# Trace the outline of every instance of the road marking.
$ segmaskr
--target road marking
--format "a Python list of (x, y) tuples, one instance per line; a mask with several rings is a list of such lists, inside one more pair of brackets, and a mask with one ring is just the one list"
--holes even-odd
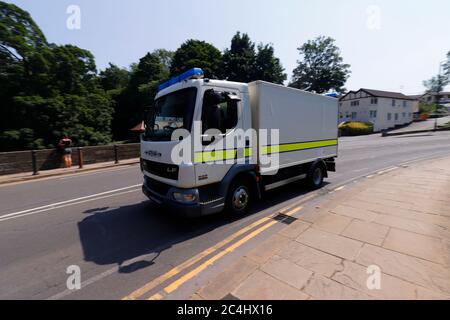
[(157, 286), (183, 271), (198, 262), (205, 257), (213, 253), (222, 247), (226, 245), (238, 237), (257, 226), (261, 224), (270, 220), (270, 217), (264, 217), (249, 225), (241, 229), (235, 233), (229, 236), (220, 242), (208, 248), (177, 266), (173, 268), (164, 274), (154, 279), (125, 297), (121, 300), (134, 300), (140, 297)]
[(164, 298), (161, 294), (158, 293), (156, 294), (147, 300), (160, 300)]
[(398, 169), (398, 167), (396, 166), (392, 166), (394, 167), (390, 167), (384, 170), (380, 171), (377, 172), (378, 176), (379, 175), (392, 171), (396, 169)]
[(227, 254), (232, 252), (259, 234), (279, 222), (274, 220), (253, 231), (249, 234), (232, 245), (217, 254), (190, 272), (184, 275), (179, 279), (164, 288), (165, 293), (169, 294), (173, 292), (182, 285), (194, 277), (218, 260)]
[(20, 211), (7, 214), (0, 216), (0, 221), (7, 220), (16, 217), (20, 217), (38, 213), (50, 210), (77, 204), (109, 197), (126, 193), (134, 192), (140, 189), (133, 189), (141, 186), (139, 183), (139, 185), (135, 185), (117, 189), (107, 191), (87, 196), (72, 199), (38, 207)]
[[(170, 294), (176, 290), (182, 285), (193, 278), (199, 274), (215, 262), (226, 255), (234, 251), (241, 246), (261, 233), (279, 222), (275, 220), (264, 225), (253, 231), (244, 237), (228, 247), (222, 250), (214, 256), (209, 259), (197, 267), (193, 270), (189, 272), (170, 284), (163, 289), (163, 293), (157, 293), (151, 296), (148, 300), (161, 300), (166, 294)], [(298, 207), (293, 209), (284, 214), (290, 216), (302, 209), (302, 207)]]
[[(121, 300), (136, 300), (159, 285), (172, 278), (193, 265), (200, 261), (207, 256), (217, 251), (240, 236), (260, 225), (269, 221), (268, 224), (273, 225), (279, 221), (271, 221), (270, 220), (276, 215), (276, 212), (266, 217), (260, 219), (234, 233), (218, 243), (201, 252), (177, 266), (173, 268), (164, 274), (152, 280), (125, 297)], [(290, 210), (286, 215), (290, 215), (300, 210), (301, 207), (290, 209), (297, 204), (291, 204), (277, 211), (277, 213)], [(153, 299), (157, 299), (159, 296), (152, 295)]]

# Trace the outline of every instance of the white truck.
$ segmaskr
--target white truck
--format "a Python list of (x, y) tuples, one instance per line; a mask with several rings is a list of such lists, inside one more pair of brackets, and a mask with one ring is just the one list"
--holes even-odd
[[(146, 112), (146, 130), (141, 139), (141, 168), (144, 175), (143, 192), (149, 199), (190, 217), (199, 216), (220, 212), (225, 209), (232, 214), (240, 214), (248, 211), (250, 204), (261, 197), (266, 191), (304, 178), (312, 188), (320, 188), (329, 171), (335, 171), (335, 160), (338, 150), (338, 99), (260, 81), (247, 84), (227, 81), (204, 79), (202, 69), (194, 68), (160, 86), (153, 105)], [(176, 135), (175, 131), (183, 131), (185, 135)], [(182, 154), (182, 161), (173, 156)]]

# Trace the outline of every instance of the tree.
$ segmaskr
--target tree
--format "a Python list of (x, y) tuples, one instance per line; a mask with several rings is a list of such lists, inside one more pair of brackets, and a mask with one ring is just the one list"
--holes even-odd
[(238, 31), (232, 38), (230, 49), (226, 49), (223, 55), (221, 65), (221, 76), (231, 81), (244, 82), (252, 82), (255, 78), (255, 61), (256, 59), (255, 46), (246, 33), (242, 34)]
[(443, 68), (445, 76), (447, 76), (447, 78), (450, 78), (450, 50), (447, 54), (447, 61), (443, 64)]
[(217, 78), (219, 74), (221, 56), (221, 52), (211, 44), (204, 41), (190, 39), (184, 43), (175, 51), (170, 69), (171, 76), (174, 76), (195, 67), (202, 68), (207, 78)]
[(274, 50), (273, 46), (268, 44), (264, 45), (259, 43), (258, 50), (255, 60), (255, 66), (254, 71), (253, 80), (262, 80), (274, 83), (281, 84), (286, 80), (287, 76), (284, 72), (284, 68), (283, 68), (279, 59), (274, 56)]
[(111, 99), (104, 90), (100, 89), (94, 57), (90, 52), (72, 45), (57, 45), (47, 43), (44, 35), (29, 14), (16, 6), (0, 2), (0, 82), (0, 97), (2, 104), (0, 111), (0, 151), (35, 148), (54, 147), (64, 132), (72, 135), (73, 141), (79, 145), (108, 143), (111, 139), (111, 122), (113, 111)]
[(109, 67), (104, 70), (100, 72), (99, 77), (100, 83), (102, 87), (105, 91), (115, 90), (118, 89), (122, 89), (128, 86), (130, 79), (130, 73), (127, 69), (119, 68), (116, 64), (109, 63)]
[(345, 92), (344, 86), (350, 74), (350, 65), (344, 64), (339, 49), (335, 44), (335, 40), (329, 37), (325, 37), (321, 36), (304, 44), (298, 48), (302, 59), (297, 62), (298, 66), (294, 69), (293, 74), (292, 81), (289, 86), (317, 93), (323, 93), (332, 90), (339, 92)]
[(154, 98), (157, 92), (158, 85), (168, 77), (167, 69), (161, 57), (161, 51), (157, 51), (147, 54), (140, 59), (139, 63), (131, 66), (130, 79), (128, 85), (118, 94), (113, 97), (115, 110), (114, 117), (112, 124), (112, 130), (114, 139), (118, 140), (129, 139), (131, 136), (130, 129), (143, 120), (144, 112), (144, 108), (152, 104)]
[(157, 49), (153, 51), (153, 55), (154, 54), (159, 57), (161, 64), (162, 62), (163, 67), (163, 71), (166, 77), (169, 77), (170, 73), (170, 68), (173, 60), (174, 54), (174, 53), (175, 52), (164, 49)]
[(439, 104), (441, 96), (441, 93), (450, 82), (450, 51), (447, 55), (447, 62), (441, 63), (439, 73), (438, 75), (433, 77), (430, 79), (423, 82), (423, 85), (427, 88), (427, 92), (434, 94), (434, 103)]
[(45, 37), (43, 33), (28, 13), (13, 4), (8, 4), (0, 1), (0, 52), (6, 56), (13, 60), (19, 60), (26, 59), (29, 53), (48, 45)]

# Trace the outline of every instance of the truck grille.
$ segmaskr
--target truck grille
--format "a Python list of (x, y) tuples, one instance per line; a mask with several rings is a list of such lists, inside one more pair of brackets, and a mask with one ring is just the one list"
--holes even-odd
[(147, 188), (156, 193), (162, 196), (166, 196), (171, 186), (145, 176), (145, 181)]
[(142, 160), (143, 169), (148, 172), (157, 176), (173, 180), (178, 180), (179, 168), (177, 165), (168, 164), (146, 160)]

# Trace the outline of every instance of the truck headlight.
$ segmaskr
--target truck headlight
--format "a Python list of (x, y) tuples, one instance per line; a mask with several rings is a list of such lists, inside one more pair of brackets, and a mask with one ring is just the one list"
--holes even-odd
[(197, 200), (197, 196), (196, 193), (192, 192), (182, 193), (184, 192), (174, 192), (173, 195), (173, 197), (176, 201), (184, 203), (192, 203), (196, 201)]

